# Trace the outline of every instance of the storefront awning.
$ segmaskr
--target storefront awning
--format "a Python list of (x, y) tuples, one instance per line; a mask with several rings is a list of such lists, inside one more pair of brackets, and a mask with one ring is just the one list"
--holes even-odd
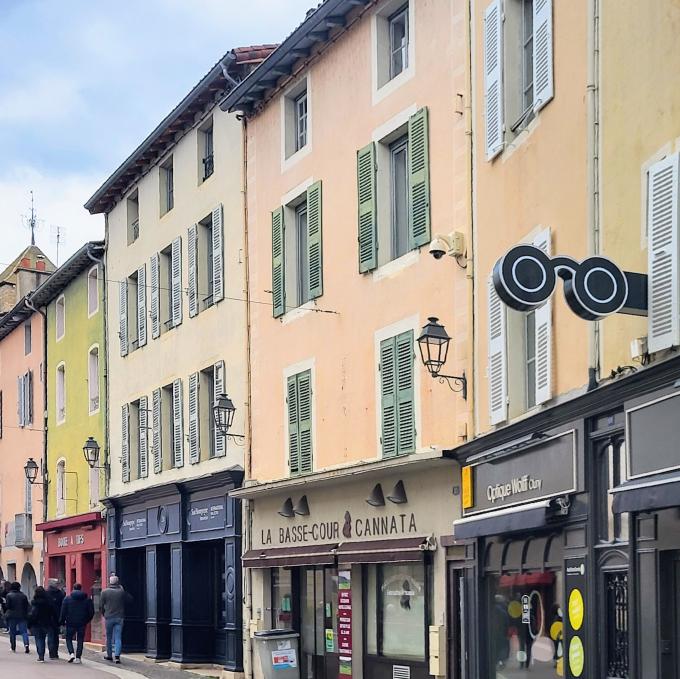
[(455, 521), (453, 525), (455, 539), (460, 540), (492, 535), (499, 535), (517, 531), (521, 531), (543, 527), (547, 524), (548, 512), (551, 504), (550, 500), (546, 500), (489, 512), (479, 515), (468, 517)]
[(409, 562), (422, 561), (425, 552), (434, 550), (437, 545), (428, 537), (408, 537), (399, 539), (341, 543), (337, 550), (337, 559), (339, 564), (401, 562)]
[(673, 507), (680, 507), (680, 473), (676, 473), (668, 475), (648, 477), (647, 479), (629, 481), (612, 490), (613, 498), (613, 513), (649, 511)]
[(281, 566), (328, 565), (333, 565), (335, 561), (335, 551), (337, 547), (337, 543), (321, 544), (305, 546), (248, 550), (242, 557), (242, 566), (252, 568), (265, 568)]

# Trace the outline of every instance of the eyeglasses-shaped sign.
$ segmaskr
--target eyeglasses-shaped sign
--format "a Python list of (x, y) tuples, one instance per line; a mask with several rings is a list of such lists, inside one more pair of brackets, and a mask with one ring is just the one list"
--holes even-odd
[(538, 307), (552, 295), (559, 275), (564, 282), (563, 286), (567, 305), (580, 317), (589, 321), (599, 320), (614, 313), (647, 316), (647, 275), (623, 271), (609, 259), (599, 256), (589, 257), (580, 262), (567, 256), (550, 257), (539, 248), (531, 245), (519, 245), (512, 248), (496, 262), (493, 271), (494, 287), (500, 299), (509, 307), (519, 311), (527, 311)]

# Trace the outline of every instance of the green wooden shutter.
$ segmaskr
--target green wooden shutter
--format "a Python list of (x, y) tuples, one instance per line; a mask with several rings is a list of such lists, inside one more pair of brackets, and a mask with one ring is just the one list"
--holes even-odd
[(396, 351), (397, 420), (398, 424), (397, 437), (397, 454), (403, 454), (415, 452), (415, 418), (414, 395), (414, 338), (412, 330), (396, 336)]
[(308, 188), (307, 193), (307, 251), (309, 271), (309, 294), (311, 300), (323, 295), (323, 263), (322, 240), (322, 194), (321, 181), (317, 181)]
[(298, 407), (298, 425), (300, 448), (300, 473), (308, 473), (312, 472), (312, 404), (311, 371), (308, 370), (297, 375)]
[(380, 348), (380, 365), (381, 397), (381, 440), (383, 457), (391, 457), (397, 454), (397, 419), (396, 396), (396, 342), (394, 337), (381, 341)]
[(284, 245), (284, 231), (283, 208), (279, 207), (278, 209), (272, 212), (272, 279), (273, 313), (274, 318), (279, 317), (285, 313), (285, 268)]
[(297, 384), (296, 375), (288, 377), (287, 384), (288, 429), (289, 437), (289, 469), (290, 475), (295, 475), (299, 474), (300, 465), (299, 450), (298, 404), (297, 397)]
[(410, 245), (411, 249), (428, 244), (430, 240), (430, 197), (429, 174), (428, 123), (427, 108), (422, 108), (409, 118), (408, 127), (409, 185), (409, 213)]
[(359, 272), (364, 273), (377, 267), (377, 219), (375, 146), (372, 142), (357, 152), (358, 215), (358, 242)]

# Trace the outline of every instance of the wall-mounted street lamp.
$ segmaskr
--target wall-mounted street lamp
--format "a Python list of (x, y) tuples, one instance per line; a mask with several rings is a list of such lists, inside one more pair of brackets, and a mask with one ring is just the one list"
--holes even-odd
[(450, 339), (443, 325), (439, 323), (437, 317), (429, 317), (428, 322), (423, 328), (417, 341), (419, 346), (422, 362), (434, 379), (438, 379), (442, 383), (446, 382), (450, 389), (457, 393), (462, 393), (462, 398), (467, 399), (467, 380), (464, 372), (461, 376), (452, 376), (439, 373), (446, 362)]
[(213, 412), (216, 428), (223, 437), (230, 437), (236, 439), (245, 439), (243, 435), (234, 434), (229, 432), (233, 422), (236, 408), (228, 395), (221, 393), (216, 398), (213, 408)]
[(38, 465), (32, 457), (29, 458), (24, 467), (25, 476), (31, 485), (45, 485), (40, 482), (36, 482), (36, 480), (39, 468)]
[(105, 469), (109, 466), (106, 463), (102, 466), (98, 466), (99, 457), (101, 448), (97, 441), (91, 436), (89, 436), (83, 447), (83, 453), (88, 466), (92, 469)]

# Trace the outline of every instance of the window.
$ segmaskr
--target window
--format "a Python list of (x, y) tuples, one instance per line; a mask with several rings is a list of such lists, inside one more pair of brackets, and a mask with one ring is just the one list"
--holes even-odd
[(160, 213), (162, 216), (174, 208), (174, 181), (173, 160), (172, 155), (160, 168)]
[(98, 280), (99, 266), (96, 265), (89, 270), (87, 278), (88, 306), (88, 317), (94, 315), (99, 310), (99, 289)]
[(389, 18), (390, 61), (390, 79), (394, 78), (408, 67), (408, 50), (409, 36), (408, 13), (408, 4)]
[(366, 650), (368, 655), (422, 662), (426, 661), (426, 636), (431, 615), (431, 587), (428, 581), (431, 577), (431, 567), (421, 563), (371, 564), (367, 568), (365, 601), (366, 629), (367, 633)]
[[(189, 400), (190, 435), (190, 445), (197, 436), (196, 446), (197, 450), (192, 452), (195, 461), (217, 457), (223, 457), (226, 453), (226, 438), (216, 429), (213, 409), (217, 395), (225, 392), (224, 376), (225, 372), (224, 362), (221, 361), (202, 370), (196, 376), (198, 390), (195, 400), (190, 393)], [(191, 423), (195, 417), (196, 423), (196, 434), (192, 435), (193, 427)], [(190, 392), (193, 391), (190, 383)]]
[(199, 154), (200, 158), (199, 171), (200, 183), (208, 179), (214, 173), (214, 154), (213, 131), (213, 122), (212, 117), (198, 131)]
[(172, 463), (173, 467), (180, 468), (184, 466), (184, 431), (183, 408), (183, 385), (181, 379), (177, 379), (173, 382), (172, 389), (172, 426), (171, 430), (172, 434), (171, 441)]
[(288, 442), (288, 454), (289, 472), (291, 476), (312, 472), (313, 468), (312, 455), (312, 429), (313, 425), (312, 414), (312, 384), (311, 369), (300, 373), (289, 376), (287, 380)]
[(127, 310), (128, 341), (132, 352), (139, 347), (138, 300), (138, 272), (136, 271), (127, 277), (127, 289), (128, 293)]
[[(151, 308), (152, 330), (152, 337), (158, 337), (160, 333), (181, 324), (183, 312), (182, 265), (182, 237), (176, 237), (172, 243), (158, 254), (158, 261), (156, 269), (155, 257), (152, 257), (152, 270), (151, 274), (152, 282)], [(154, 283), (158, 279), (158, 286)]]
[[(160, 423), (161, 423), (159, 440), (161, 445), (159, 451), (157, 451), (160, 455), (160, 470), (172, 469), (174, 465), (173, 407), (173, 382), (162, 387), (161, 392)], [(155, 458), (154, 463), (158, 463)]]
[(223, 244), (222, 205), (220, 204), (206, 217), (197, 224), (188, 228), (188, 270), (189, 274), (188, 287), (189, 314), (191, 318), (224, 298)]
[[(531, 120), (554, 96), (553, 70), (552, 0), (494, 0), (486, 7), (484, 19), (484, 102), (485, 144), (487, 160), (491, 160), (501, 152), (507, 142), (524, 129)], [(507, 130), (505, 123), (506, 119), (509, 125)]]
[(127, 206), (127, 244), (129, 245), (136, 241), (139, 237), (139, 205), (138, 192), (136, 189), (128, 198), (126, 202)]
[(284, 161), (300, 151), (309, 147), (311, 139), (311, 132), (309, 76), (305, 76), (285, 93), (282, 99), (282, 113), (283, 117), (282, 132), (282, 147)]
[(164, 332), (172, 327), (172, 311), (173, 307), (172, 300), (172, 248), (169, 246), (159, 253), (159, 299), (158, 303), (160, 308), (159, 319), (160, 317), (160, 333)]
[(63, 423), (66, 417), (65, 384), (65, 364), (61, 363), (57, 368), (56, 377), (56, 417), (57, 423)]
[(29, 355), (32, 350), (32, 325), (30, 320), (24, 324), (24, 347), (25, 355)]
[(383, 458), (415, 452), (416, 444), (415, 415), (414, 366), (414, 332), (410, 330), (380, 342), (379, 377), (381, 404), (381, 441)]
[(100, 387), (99, 364), (99, 351), (98, 347), (93, 347), (88, 354), (88, 382), (89, 404), (89, 413), (92, 414), (99, 411), (100, 403)]
[(293, 629), (293, 595), (292, 570), (288, 568), (282, 568), (279, 567), (271, 569), (271, 599), (272, 629)]
[(29, 371), (17, 377), (17, 383), (18, 388), (17, 397), (17, 401), (18, 423), (20, 427), (25, 427), (30, 426), (33, 422), (33, 375), (32, 371)]
[(322, 205), (321, 182), (315, 182), (298, 199), (272, 213), (272, 265), (274, 316), (278, 317), (288, 309), (296, 308), (320, 296), (323, 291), (322, 250)]
[(65, 485), (65, 460), (61, 460), (57, 463), (56, 478), (56, 492), (57, 516), (63, 516), (65, 512), (65, 504), (66, 500), (65, 493), (66, 492)]
[(57, 300), (56, 303), (56, 337), (57, 341), (63, 338), (65, 331), (65, 298), (62, 294)]
[(617, 514), (613, 513), (613, 494), (609, 492), (627, 480), (627, 466), (625, 440), (617, 438), (608, 441), (598, 449), (597, 462), (597, 469), (598, 475), (596, 496), (599, 500), (598, 513), (598, 539), (603, 542), (628, 541), (629, 533), (629, 518), (627, 513)]
[(359, 271), (364, 274), (430, 242), (429, 134), (427, 109), (423, 109), (404, 119), (404, 123), (376, 142), (372, 142), (357, 152), (358, 220), (358, 239)]

